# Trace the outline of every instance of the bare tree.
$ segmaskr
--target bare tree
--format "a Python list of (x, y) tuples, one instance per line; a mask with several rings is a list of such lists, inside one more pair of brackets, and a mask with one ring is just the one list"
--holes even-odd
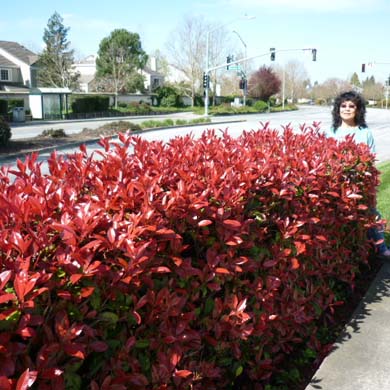
[(352, 88), (351, 84), (347, 81), (336, 78), (329, 78), (324, 83), (314, 86), (312, 92), (314, 99), (321, 100), (325, 103), (329, 104), (337, 95), (341, 93), (349, 90)]
[[(184, 74), (191, 86), (191, 96), (193, 106), (194, 104), (196, 93), (203, 93), (202, 77), (206, 66), (206, 57), (207, 35), (209, 35), (209, 68), (222, 64), (226, 62), (226, 58), (229, 53), (229, 43), (232, 37), (227, 30), (216, 25), (205, 22), (203, 18), (189, 16), (184, 19), (182, 23), (171, 35), (166, 46), (169, 57), (169, 61), (172, 66)], [(211, 80), (212, 94), (215, 98), (218, 81), (223, 69), (210, 72)]]
[(185, 75), (190, 84), (192, 105), (194, 106), (196, 93), (200, 90), (204, 65), (205, 51), (205, 31), (207, 31), (207, 26), (203, 21), (203, 19), (191, 17), (188, 17), (183, 20), (183, 24), (174, 32), (171, 35), (166, 46), (170, 59), (170, 64)]
[(285, 91), (285, 98), (289, 98), (294, 104), (299, 98), (306, 97), (306, 88), (309, 82), (309, 78), (307, 72), (303, 63), (298, 61), (293, 60), (288, 62), (283, 68), (278, 68), (277, 72), (279, 77), (283, 81), (283, 70), (285, 83), (284, 87)]

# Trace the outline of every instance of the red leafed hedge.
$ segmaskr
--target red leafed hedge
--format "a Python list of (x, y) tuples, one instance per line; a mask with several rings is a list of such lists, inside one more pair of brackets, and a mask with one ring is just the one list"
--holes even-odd
[(106, 150), (98, 156), (87, 156), (85, 149), (66, 158), (53, 153), (48, 162), (50, 173), (43, 175), (34, 155), (21, 162), (13, 173), (2, 167), (0, 181), (0, 389), (24, 389), (33, 384), (40, 389), (190, 389), (227, 389), (243, 376), (261, 388), (294, 346), (303, 343), (314, 350), (321, 347), (316, 337), (316, 320), (338, 303), (333, 287), (338, 279), (352, 286), (359, 264), (367, 262), (369, 247), (365, 234), (372, 221), (369, 210), (374, 204), (378, 176), (373, 157), (365, 145), (357, 145), (350, 139), (339, 143), (320, 134), (315, 126), (296, 134), (288, 126), (281, 135), (267, 126), (258, 131), (245, 132), (238, 138), (206, 132), (198, 139), (191, 136), (173, 139), (167, 144), (121, 135), (121, 143), (110, 146), (108, 138), (101, 141)]

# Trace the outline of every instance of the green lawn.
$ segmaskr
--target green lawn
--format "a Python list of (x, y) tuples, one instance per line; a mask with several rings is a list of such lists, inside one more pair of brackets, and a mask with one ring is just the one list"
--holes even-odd
[(378, 168), (381, 173), (380, 180), (381, 178), (381, 183), (378, 189), (377, 200), (377, 208), (380, 212), (384, 219), (388, 221), (387, 227), (386, 240), (389, 245), (390, 243), (390, 234), (389, 230), (390, 222), (390, 161), (378, 164)]

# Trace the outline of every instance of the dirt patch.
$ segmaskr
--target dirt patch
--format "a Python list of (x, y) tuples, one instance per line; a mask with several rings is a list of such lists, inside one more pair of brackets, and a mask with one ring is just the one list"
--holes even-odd
[(91, 140), (98, 139), (103, 136), (113, 136), (121, 132), (140, 130), (139, 126), (130, 122), (124, 121), (119, 121), (110, 123), (95, 129), (84, 128), (80, 133), (70, 134), (61, 137), (40, 135), (32, 138), (18, 139), (13, 140), (11, 139), (7, 146), (0, 146), (0, 155), (5, 157), (13, 154), (26, 153), (30, 153), (34, 151), (38, 151), (42, 149), (54, 147), (61, 147), (74, 144), (75, 143), (91, 141)]

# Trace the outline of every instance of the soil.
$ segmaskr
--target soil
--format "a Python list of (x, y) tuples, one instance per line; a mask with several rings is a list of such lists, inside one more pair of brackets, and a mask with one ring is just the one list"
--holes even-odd
[(119, 131), (123, 131), (123, 129), (113, 129), (108, 126), (104, 126), (100, 128), (92, 130), (86, 128), (79, 133), (61, 136), (47, 136), (41, 135), (31, 138), (10, 140), (7, 146), (0, 145), (0, 156), (5, 157), (15, 154), (25, 153), (29, 153), (55, 147), (61, 147), (78, 143), (86, 142), (92, 140), (97, 140), (102, 136), (111, 136), (116, 135)]

